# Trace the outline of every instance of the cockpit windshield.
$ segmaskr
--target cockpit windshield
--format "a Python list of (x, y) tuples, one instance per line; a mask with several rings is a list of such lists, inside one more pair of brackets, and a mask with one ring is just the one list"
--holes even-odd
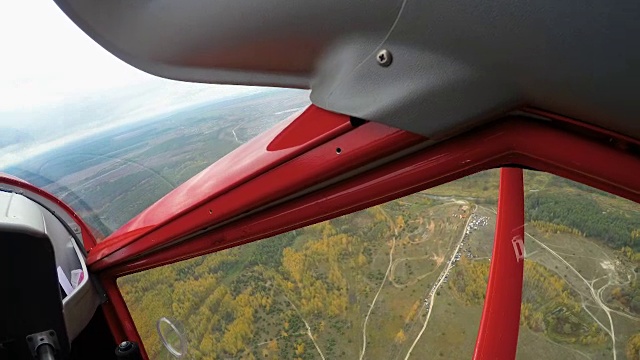
[[(98, 238), (108, 235), (160, 198), (185, 181), (245, 142), (308, 104), (306, 92), (276, 89), (260, 89), (225, 98), (206, 101), (176, 110), (169, 111), (130, 123), (94, 131), (91, 135), (78, 137), (42, 153), (15, 163), (6, 163), (2, 171), (21, 178), (54, 194), (74, 209), (95, 231)], [(23, 152), (29, 152), (29, 145), (20, 142), (16, 145), (8, 146), (14, 157), (19, 158)], [(58, 115), (61, 123), (65, 121), (64, 115)], [(36, 140), (31, 146), (40, 147)]]
[[(0, 10), (0, 31), (3, 47), (3, 64), (0, 73), (0, 171), (21, 178), (55, 195), (74, 209), (90, 226), (98, 239), (102, 239), (170, 191), (243, 143), (310, 104), (307, 91), (186, 83), (161, 79), (137, 70), (123, 63), (96, 44), (71, 22), (53, 2), (44, 2), (38, 6), (15, 3), (6, 11)], [(20, 31), (21, 37), (7, 36)]]

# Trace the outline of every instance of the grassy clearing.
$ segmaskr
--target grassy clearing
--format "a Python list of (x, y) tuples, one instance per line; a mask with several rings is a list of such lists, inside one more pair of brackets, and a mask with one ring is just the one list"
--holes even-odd
[(575, 348), (560, 344), (554, 342), (547, 337), (539, 333), (534, 332), (525, 326), (520, 326), (518, 344), (516, 359), (563, 359), (568, 360), (603, 359), (611, 359), (611, 353), (606, 348), (596, 351), (589, 349), (582, 349), (579, 347)]
[(482, 311), (482, 305), (467, 305), (453, 296), (448, 288), (443, 286), (439, 294), (436, 298), (427, 330), (421, 338), (414, 351), (414, 358), (421, 358), (420, 354), (429, 354), (431, 359), (470, 359), (472, 356)]

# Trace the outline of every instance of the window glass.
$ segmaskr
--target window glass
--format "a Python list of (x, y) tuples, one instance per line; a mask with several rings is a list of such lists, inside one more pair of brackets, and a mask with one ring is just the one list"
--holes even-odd
[[(59, 123), (56, 130), (65, 129), (63, 133), (54, 133), (53, 139), (39, 133), (32, 136), (15, 137), (15, 143), (3, 148), (3, 156), (0, 160), (0, 170), (23, 179), (53, 194), (70, 206), (91, 226), (97, 238), (101, 240), (176, 187), (239, 146), (309, 104), (308, 91), (281, 89), (240, 88), (239, 94), (224, 97), (216, 92), (217, 88), (210, 89), (190, 84), (180, 86), (170, 83), (160, 100), (148, 94), (151, 104), (141, 104), (138, 94), (128, 94), (110, 102), (115, 109), (106, 115), (94, 108), (95, 104), (89, 101), (81, 115), (92, 120), (80, 121), (77, 109), (53, 111), (49, 115)], [(11, 125), (28, 135), (41, 128), (29, 123), (15, 122)], [(172, 104), (179, 101), (180, 106), (168, 106), (165, 102)], [(130, 112), (117, 112), (123, 106)]]
[(640, 205), (601, 191), (546, 173), (525, 171), (526, 252), (521, 321), (517, 359), (561, 358), (566, 359), (604, 359), (619, 358), (637, 359), (640, 352), (640, 282), (637, 278), (640, 261)]
[[(198, 359), (220, 358), (385, 359), (424, 358), (426, 353), (442, 359), (469, 359), (472, 355), (481, 314), (495, 223), (491, 206), (497, 202), (497, 171), (488, 171), (433, 189), (421, 192), (364, 210), (253, 243), (120, 278), (118, 283), (150, 358), (171, 358), (170, 351), (163, 346), (156, 327), (168, 328), (163, 317), (173, 324), (188, 344), (187, 358)], [(164, 338), (180, 352), (179, 336), (168, 330)]]

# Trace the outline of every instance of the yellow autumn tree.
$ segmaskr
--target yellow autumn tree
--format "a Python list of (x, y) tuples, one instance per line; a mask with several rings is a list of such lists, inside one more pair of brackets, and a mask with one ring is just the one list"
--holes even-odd
[(421, 300), (417, 300), (410, 309), (405, 318), (405, 323), (412, 321), (416, 314), (421, 304)]
[(267, 349), (271, 352), (276, 352), (279, 350), (278, 345), (276, 341), (277, 340), (270, 340), (267, 345)]
[(301, 343), (297, 345), (296, 349), (296, 353), (297, 355), (301, 355), (304, 354), (305, 348), (304, 343)]
[(631, 360), (640, 360), (640, 333), (638, 333), (632, 336), (631, 336), (627, 342), (626, 349), (626, 354), (628, 359)]
[(284, 267), (295, 280), (299, 283), (301, 282), (304, 270), (304, 257), (302, 254), (291, 248), (285, 248), (283, 251), (282, 263)]
[(404, 342), (406, 339), (406, 337), (404, 331), (401, 329), (396, 335), (394, 339), (394, 341), (396, 344), (400, 344)]

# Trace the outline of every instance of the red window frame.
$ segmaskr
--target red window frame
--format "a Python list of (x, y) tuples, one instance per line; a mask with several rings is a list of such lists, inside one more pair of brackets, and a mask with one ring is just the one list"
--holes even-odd
[[(501, 171), (500, 194), (494, 251), (504, 255), (492, 261), (488, 291), (474, 355), (475, 359), (514, 357), (517, 344), (521, 291), (503, 291), (522, 284), (522, 262), (514, 261), (512, 240), (523, 230), (523, 206), (522, 167), (548, 172), (640, 203), (640, 182), (635, 175), (640, 173), (639, 144), (636, 140), (566, 118), (534, 109), (528, 109), (449, 139), (430, 139), (375, 123), (353, 121), (346, 116), (322, 110), (312, 105), (299, 116), (243, 146), (167, 195), (102, 242), (90, 248), (88, 261), (101, 280), (109, 299), (103, 308), (116, 341), (128, 340), (141, 341), (116, 282), (118, 277), (247, 243), (359, 210), (488, 169), (506, 167)], [(493, 309), (497, 306), (509, 310), (496, 317)], [(221, 182), (210, 181), (222, 171), (226, 172)], [(513, 269), (519, 276), (507, 276)]]

